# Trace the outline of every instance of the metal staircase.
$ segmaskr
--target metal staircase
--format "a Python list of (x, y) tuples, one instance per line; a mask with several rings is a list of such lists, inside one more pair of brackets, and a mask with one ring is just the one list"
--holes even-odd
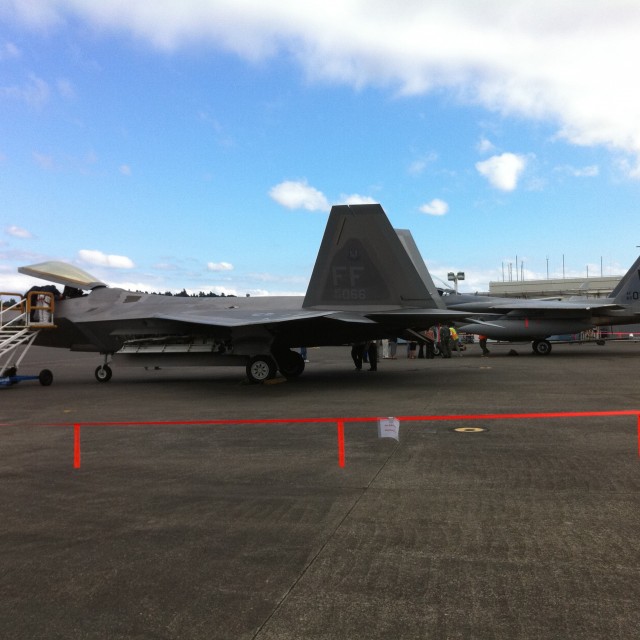
[(19, 366), (41, 330), (55, 328), (54, 319), (54, 297), (52, 293), (46, 292), (30, 291), (26, 297), (16, 293), (8, 293), (0, 292), (0, 383), (12, 383), (11, 379), (15, 378)]

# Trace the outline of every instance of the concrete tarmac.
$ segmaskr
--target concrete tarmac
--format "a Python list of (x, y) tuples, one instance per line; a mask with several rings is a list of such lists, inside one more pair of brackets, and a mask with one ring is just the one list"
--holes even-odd
[[(477, 344), (452, 359), (381, 360), (377, 372), (354, 372), (347, 348), (310, 349), (307, 370), (298, 380), (248, 385), (242, 368), (144, 370), (114, 366), (113, 380), (100, 385), (93, 377), (99, 356), (33, 348), (20, 371), (25, 375), (49, 367), (56, 378), (49, 388), (27, 381), (0, 391), (0, 638), (15, 639), (397, 639), (632, 639), (640, 627), (640, 462), (636, 416), (455, 421), (401, 421), (399, 442), (378, 438), (375, 423), (345, 423), (346, 467), (338, 467), (336, 422), (305, 423), (304, 418), (328, 418), (640, 410), (638, 375), (640, 344), (557, 345), (549, 357), (534, 356), (527, 345), (493, 345), (491, 356), (482, 358)], [(81, 468), (73, 469), (73, 423), (177, 421), (175, 425), (83, 426)], [(220, 419), (299, 419), (293, 423), (198, 425), (188, 423)], [(455, 431), (458, 427), (479, 427), (481, 432)]]

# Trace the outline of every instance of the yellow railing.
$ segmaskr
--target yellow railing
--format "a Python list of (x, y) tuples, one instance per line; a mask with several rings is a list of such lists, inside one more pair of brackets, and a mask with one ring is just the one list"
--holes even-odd
[(32, 291), (28, 293), (26, 301), (26, 308), (30, 326), (48, 326), (53, 324), (54, 318), (55, 301), (54, 296), (51, 292), (39, 291)]
[(54, 321), (55, 299), (51, 292), (43, 291), (30, 291), (26, 297), (20, 293), (8, 292), (0, 292), (0, 326), (34, 326), (39, 327), (52, 326)]

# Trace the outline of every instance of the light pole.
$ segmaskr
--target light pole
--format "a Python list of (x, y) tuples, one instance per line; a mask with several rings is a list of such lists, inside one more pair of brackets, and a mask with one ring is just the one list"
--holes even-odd
[(453, 281), (454, 283), (454, 288), (457, 295), (458, 291), (458, 281), (466, 279), (465, 278), (465, 273), (463, 272), (457, 272), (457, 274), (453, 272), (449, 272), (448, 275), (448, 281)]

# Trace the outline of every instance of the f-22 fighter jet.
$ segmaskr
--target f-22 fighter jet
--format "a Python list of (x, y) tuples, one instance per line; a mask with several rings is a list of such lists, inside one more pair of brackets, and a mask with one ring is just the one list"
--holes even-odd
[(85, 272), (67, 264), (50, 262), (18, 268), (21, 273), (64, 285), (66, 294), (55, 305), (54, 329), (41, 331), (34, 344), (101, 353), (105, 358), (95, 372), (98, 381), (108, 381), (112, 375), (110, 362), (154, 367), (194, 365), (244, 365), (250, 382), (260, 382), (274, 377), (278, 371), (285, 377), (299, 376), (304, 371), (305, 362), (295, 348), (328, 345), (339, 345), (403, 335), (406, 330), (419, 331), (439, 322), (461, 321), (470, 314), (446, 309), (421, 260), (407, 252), (406, 243), (413, 240), (394, 231), (380, 205), (340, 205), (332, 208), (322, 242), (305, 297), (219, 298), (188, 298), (139, 293), (108, 287)]

